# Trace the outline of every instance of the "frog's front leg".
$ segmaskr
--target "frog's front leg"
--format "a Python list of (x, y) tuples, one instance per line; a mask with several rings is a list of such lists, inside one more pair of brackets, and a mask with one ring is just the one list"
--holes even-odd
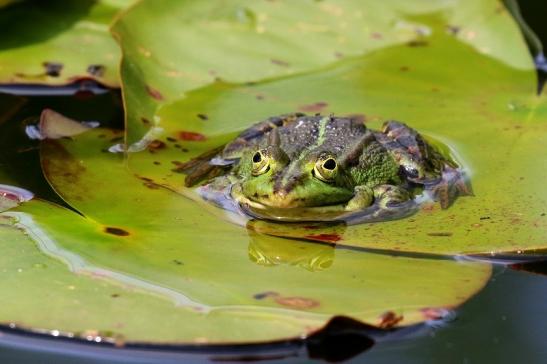
[(378, 206), (383, 209), (387, 208), (391, 208), (398, 204), (409, 200), (411, 197), (407, 189), (405, 189), (394, 185), (384, 184), (382, 185), (378, 185), (373, 188), (375, 198), (378, 203)]
[(352, 211), (361, 210), (369, 206), (373, 203), (375, 197), (373, 189), (365, 185), (361, 185), (354, 188), (354, 194), (353, 198), (349, 200), (345, 207), (345, 211)]

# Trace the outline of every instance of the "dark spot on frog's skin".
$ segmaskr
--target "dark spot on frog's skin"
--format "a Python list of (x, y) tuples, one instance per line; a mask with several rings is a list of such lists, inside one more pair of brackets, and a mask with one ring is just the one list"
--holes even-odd
[(265, 291), (267, 292), (258, 293), (254, 295), (253, 294), (253, 298), (258, 299), (256, 300), (261, 300), (265, 298), (271, 297), (275, 297), (279, 296), (279, 293), (272, 291)]
[(62, 69), (63, 69), (63, 64), (58, 62), (43, 62), (42, 65), (45, 69), (45, 74), (52, 77), (59, 77)]
[(383, 38), (382, 34), (377, 32), (375, 32), (370, 35), (370, 36), (372, 39), (376, 39), (379, 40)]
[(258, 196), (259, 196), (257, 192), (256, 191), (253, 195), (254, 198), (258, 198)]
[(161, 101), (164, 99), (163, 95), (161, 94), (159, 90), (155, 89), (148, 85), (146, 85), (146, 91), (150, 96), (156, 100)]
[(412, 47), (424, 47), (429, 45), (429, 43), (427, 41), (419, 39), (415, 40), (412, 40), (408, 42), (407, 41), (407, 46)]
[(183, 265), (185, 264), (181, 261), (176, 259), (175, 258), (172, 262), (177, 265)]
[(97, 77), (102, 77), (104, 74), (106, 68), (104, 65), (96, 64), (92, 64), (87, 67), (87, 72), (91, 75)]
[(110, 297), (114, 298), (118, 298), (120, 295), (116, 293), (110, 295), (112, 296)]
[(195, 141), (205, 141), (206, 139), (205, 135), (204, 135), (200, 133), (185, 131), (181, 131), (178, 133), (178, 137), (180, 140)]
[(483, 216), (485, 217), (480, 217), (480, 220), (487, 220), (491, 218), (488, 216)]
[(110, 234), (118, 236), (129, 236), (130, 234), (129, 232), (123, 229), (115, 227), (110, 227), (110, 226), (104, 228), (104, 232)]
[(157, 161), (154, 161), (153, 164), (156, 165), (161, 165), (161, 162)]
[(406, 72), (409, 71), (409, 67), (405, 66), (401, 66), (399, 70), (402, 72)]
[(255, 99), (262, 100), (264, 99), (264, 95), (260, 94), (257, 94), (255, 97), (257, 98)]
[(150, 152), (154, 152), (163, 149), (164, 149), (168, 146), (162, 141), (157, 139), (150, 142), (147, 147)]
[(544, 217), (545, 215), (546, 217), (546, 213), (541, 213), (540, 216)]
[(187, 152), (190, 151), (186, 148), (181, 148), (181, 151), (183, 152)]
[(340, 241), (342, 238), (337, 234), (317, 234), (315, 235), (307, 235), (306, 238), (328, 242), (332, 242), (332, 243)]
[(328, 108), (328, 103), (326, 102), (316, 102), (316, 103), (305, 105), (300, 106), (298, 109), (299, 111), (308, 112), (319, 112), (323, 111), (327, 106)]
[(344, 57), (344, 54), (340, 52), (336, 52), (335, 51), (334, 56), (339, 59)]
[(288, 62), (277, 59), (271, 59), (270, 61), (274, 64), (275, 64), (279, 66), (288, 67), (289, 65), (289, 63)]
[(141, 117), (141, 120), (143, 124), (148, 125), (151, 123), (150, 120), (144, 117)]
[(454, 234), (450, 232), (432, 232), (427, 234), (427, 235), (437, 237), (450, 237)]
[(403, 320), (403, 315), (398, 315), (392, 311), (387, 311), (380, 316), (380, 322), (378, 326), (383, 329), (390, 329)]
[(177, 143), (178, 144), (174, 144), (174, 147), (177, 148), (181, 148), (181, 145)]
[(204, 114), (199, 113), (198, 115), (197, 113), (197, 117), (201, 119), (202, 120), (208, 120), (208, 116)]
[(178, 140), (172, 137), (167, 137), (167, 139), (166, 137), (167, 141), (171, 142), (175, 142)]

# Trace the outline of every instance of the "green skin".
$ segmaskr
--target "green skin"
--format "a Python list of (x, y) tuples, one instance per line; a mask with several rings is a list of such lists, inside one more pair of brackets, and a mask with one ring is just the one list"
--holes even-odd
[[(238, 201), (259, 209), (297, 209), (317, 212), (342, 211), (352, 212), (362, 210), (376, 203), (382, 208), (390, 208), (413, 197), (410, 185), (423, 182), (424, 178), (438, 178), (442, 172), (432, 167), (444, 164), (439, 154), (430, 153), (430, 157), (438, 160), (424, 160), (409, 152), (408, 141), (414, 143), (424, 141), (414, 130), (401, 123), (393, 122), (386, 123), (382, 132), (368, 130), (362, 122), (346, 118), (311, 116), (296, 114), (267, 119), (246, 130), (237, 138), (226, 146), (215, 162), (233, 165), (229, 178), (232, 184), (232, 197)], [(399, 140), (406, 141), (404, 146)]]

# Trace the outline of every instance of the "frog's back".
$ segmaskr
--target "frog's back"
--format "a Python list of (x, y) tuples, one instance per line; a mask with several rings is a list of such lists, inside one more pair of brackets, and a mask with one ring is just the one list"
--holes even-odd
[[(231, 143), (227, 145), (224, 151), (225, 158), (230, 158), (230, 155), (236, 155), (238, 151), (253, 145), (264, 147), (272, 143), (272, 139), (276, 139), (280, 147), (292, 160), (303, 153), (327, 151), (338, 155), (342, 154), (360, 141), (368, 131), (362, 122), (352, 118), (320, 116), (307, 116), (299, 114), (294, 114), (285, 117), (271, 118), (256, 124), (243, 132)], [(277, 134), (276, 138), (272, 138), (272, 134)]]

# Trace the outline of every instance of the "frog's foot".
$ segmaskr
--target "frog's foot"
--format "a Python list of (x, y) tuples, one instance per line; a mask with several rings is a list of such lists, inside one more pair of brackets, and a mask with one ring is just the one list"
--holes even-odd
[(389, 209), (394, 207), (404, 202), (409, 200), (411, 196), (407, 190), (403, 188), (397, 186), (385, 184), (374, 187), (374, 197), (378, 202), (378, 206), (382, 209)]
[(426, 188), (432, 196), (435, 201), (439, 201), (440, 205), (444, 209), (448, 208), (459, 196), (473, 196), (473, 191), (464, 173), (461, 169), (455, 168), (445, 165), (441, 178), (433, 184), (429, 185), (426, 185)]
[(348, 202), (345, 207), (345, 211), (352, 211), (361, 210), (371, 205), (374, 200), (374, 191), (370, 187), (362, 185), (363, 186), (356, 186), (354, 190), (354, 197), (350, 200)]

